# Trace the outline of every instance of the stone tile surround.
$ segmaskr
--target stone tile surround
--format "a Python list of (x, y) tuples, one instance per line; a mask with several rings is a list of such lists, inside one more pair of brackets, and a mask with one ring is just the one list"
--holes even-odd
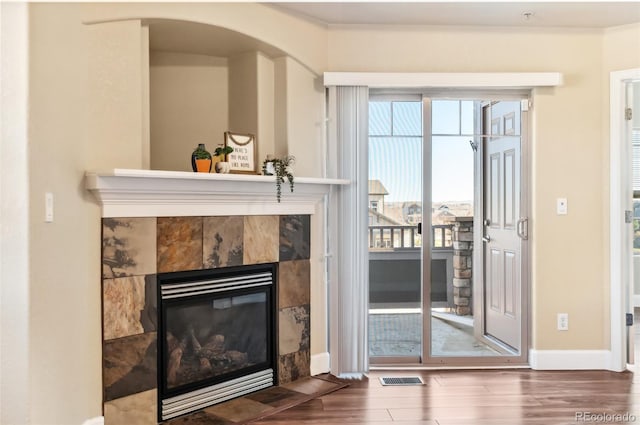
[(156, 273), (204, 269), (231, 266), (278, 262), (278, 297), (279, 335), (277, 364), (280, 383), (285, 384), (310, 375), (310, 215), (287, 215), (280, 216), (153, 217), (135, 218), (104, 218), (102, 243), (103, 287), (103, 372), (105, 415), (105, 424), (157, 424), (157, 297)]

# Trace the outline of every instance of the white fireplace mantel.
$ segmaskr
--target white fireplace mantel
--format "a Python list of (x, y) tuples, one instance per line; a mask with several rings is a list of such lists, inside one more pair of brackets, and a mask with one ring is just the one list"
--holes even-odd
[(331, 187), (350, 184), (348, 180), (304, 177), (295, 177), (294, 193), (290, 192), (288, 180), (283, 183), (281, 202), (277, 202), (276, 195), (275, 176), (201, 173), (128, 169), (115, 169), (102, 172), (86, 172), (85, 185), (95, 196), (102, 206), (102, 217), (194, 216), (315, 214), (318, 203), (330, 192)]

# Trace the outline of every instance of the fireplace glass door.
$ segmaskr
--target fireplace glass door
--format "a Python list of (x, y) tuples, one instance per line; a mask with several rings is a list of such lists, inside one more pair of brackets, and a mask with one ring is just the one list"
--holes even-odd
[(165, 360), (166, 383), (169, 390), (197, 383), (210, 378), (219, 378), (268, 362), (267, 343), (268, 336), (267, 321), (267, 293), (263, 290), (251, 293), (211, 299), (207, 297), (186, 303), (182, 302), (170, 304), (166, 307), (167, 328), (165, 334), (167, 356)]
[(159, 360), (161, 399), (162, 420), (173, 417), (173, 409), (183, 415), (183, 405), (213, 404), (275, 384), (274, 349), (275, 316), (274, 305), (275, 265), (260, 265), (256, 271), (256, 266), (248, 266), (160, 275), (161, 331), (159, 335)]

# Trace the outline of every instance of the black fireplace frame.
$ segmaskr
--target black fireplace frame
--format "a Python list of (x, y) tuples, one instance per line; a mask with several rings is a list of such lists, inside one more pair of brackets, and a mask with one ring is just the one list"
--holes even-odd
[[(278, 263), (266, 263), (262, 264), (235, 266), (210, 269), (161, 273), (157, 274), (158, 335), (157, 340), (158, 414), (158, 421), (162, 423), (162, 400), (167, 398), (197, 390), (244, 376), (265, 369), (273, 369), (274, 386), (278, 384)], [(236, 296), (260, 293), (266, 293), (267, 299), (267, 361), (200, 381), (179, 386), (171, 389), (167, 388), (166, 377), (168, 356), (166, 344), (166, 311), (168, 307), (184, 304), (189, 304), (195, 300), (228, 298), (231, 292)], [(267, 287), (237, 289), (220, 293), (219, 296), (210, 293), (171, 300), (163, 300), (161, 286), (165, 284), (195, 282), (206, 280), (237, 276), (239, 272), (248, 273), (272, 272), (272, 284)]]

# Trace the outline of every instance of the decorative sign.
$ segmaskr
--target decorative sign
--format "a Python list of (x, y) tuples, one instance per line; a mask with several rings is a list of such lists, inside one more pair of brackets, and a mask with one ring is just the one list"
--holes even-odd
[(255, 136), (250, 134), (242, 134), (229, 132), (225, 132), (225, 145), (233, 148), (233, 152), (227, 155), (227, 160), (230, 165), (230, 173), (239, 173), (256, 174), (256, 143)]

